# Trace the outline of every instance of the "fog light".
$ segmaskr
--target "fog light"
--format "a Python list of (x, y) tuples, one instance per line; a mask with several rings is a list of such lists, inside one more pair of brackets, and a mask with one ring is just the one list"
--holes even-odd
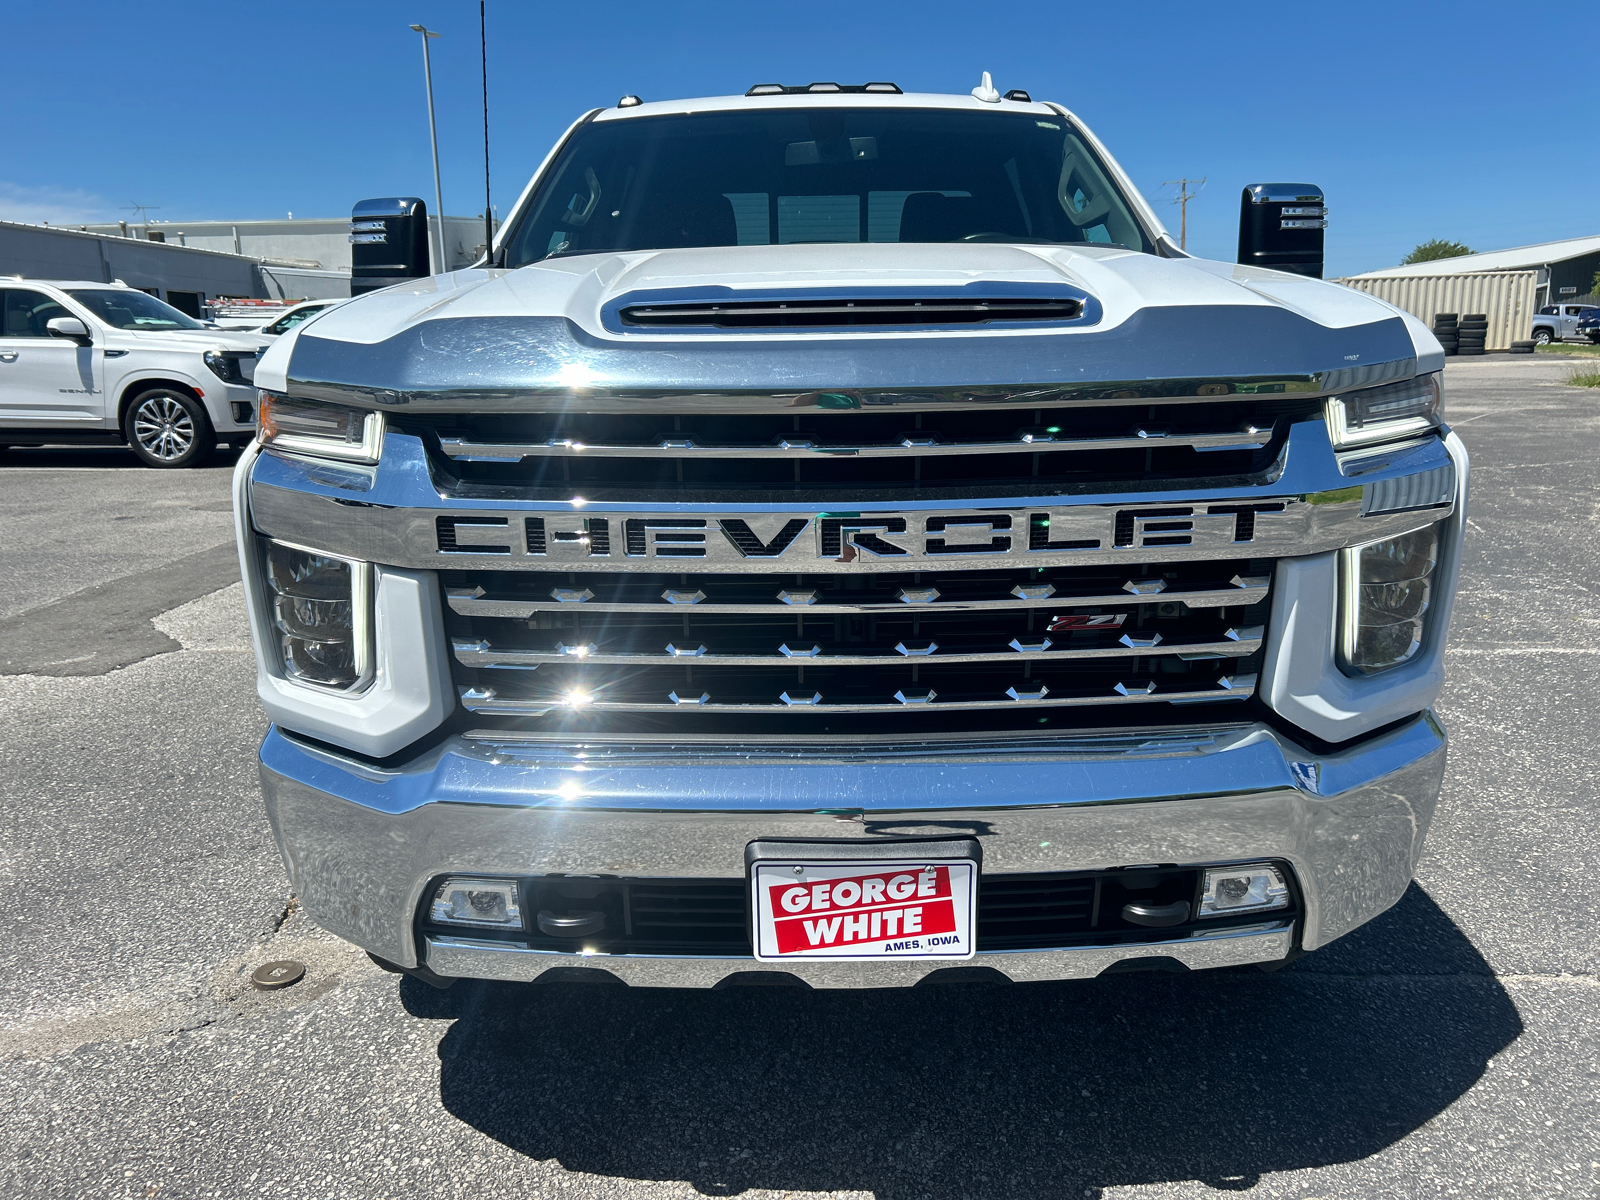
[(1437, 525), (1422, 530), (1343, 551), (1342, 573), (1343, 601), (1341, 658), (1346, 669), (1367, 675), (1395, 667), (1411, 659), (1422, 646), (1426, 614), (1431, 602), (1431, 577), (1437, 562), (1438, 546)]
[(514, 881), (470, 878), (449, 878), (440, 885), (431, 904), (431, 918), (434, 922), (484, 927), (522, 928), (522, 918), (518, 901), (518, 887)]
[(1287, 885), (1280, 871), (1269, 864), (1259, 863), (1240, 866), (1207, 869), (1204, 873), (1203, 892), (1197, 916), (1202, 919), (1251, 912), (1258, 912), (1286, 908), (1289, 902)]
[(371, 564), (318, 553), (273, 541), (265, 541), (263, 557), (267, 582), (273, 592), (270, 617), (279, 635), (279, 647), (285, 675), (297, 682), (349, 691), (362, 687), (371, 677), (370, 591)]

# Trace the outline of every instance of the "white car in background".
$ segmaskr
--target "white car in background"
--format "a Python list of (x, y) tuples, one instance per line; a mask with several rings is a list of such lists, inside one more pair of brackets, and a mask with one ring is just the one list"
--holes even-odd
[(329, 309), (348, 302), (346, 298), (308, 300), (287, 309), (273, 319), (251, 332), (275, 339), (297, 327), (311, 317)]
[(284, 305), (252, 304), (221, 305), (211, 323), (215, 327), (233, 331), (247, 331), (251, 333), (265, 333), (273, 337), (279, 336), (315, 314), (345, 302), (347, 298), (317, 298)]
[(251, 384), (258, 355), (268, 345), (259, 334), (213, 329), (146, 293), (119, 283), (35, 280), (0, 276), (0, 447), (71, 444), (126, 444), (151, 467), (195, 467), (209, 458), (220, 440), (242, 445), (254, 437), (256, 392)]

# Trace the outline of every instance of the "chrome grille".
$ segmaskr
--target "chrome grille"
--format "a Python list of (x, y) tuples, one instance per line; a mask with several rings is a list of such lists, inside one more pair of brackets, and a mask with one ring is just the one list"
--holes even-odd
[(984, 718), (986, 724), (1033, 724), (1053, 710), (1243, 699), (1253, 694), (1269, 600), (1270, 560), (1083, 568), (895, 573), (746, 575), (579, 572), (445, 572), (443, 577), (460, 703), (473, 714), (570, 725), (611, 714), (656, 714), (676, 728), (704, 730), (733, 717), (768, 728), (845, 714), (920, 720)]
[(590, 500), (793, 500), (797, 494), (819, 500), (918, 497), (1061, 495), (1089, 489), (1126, 492), (1181, 486), (1261, 483), (1273, 475), (1291, 423), (1320, 417), (1320, 401), (1291, 397), (1221, 395), (1134, 402), (1134, 393), (1095, 407), (1024, 407), (1023, 396), (990, 406), (872, 405), (851, 392), (808, 394), (787, 413), (725, 412), (637, 413), (395, 414), (393, 427), (422, 436), (441, 478), (468, 495), (475, 486), (510, 488), (537, 500), (579, 491)]

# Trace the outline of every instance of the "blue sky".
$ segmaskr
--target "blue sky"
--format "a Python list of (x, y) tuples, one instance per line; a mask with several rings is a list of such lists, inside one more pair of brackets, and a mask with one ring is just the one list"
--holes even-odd
[[(1485, 250), (1600, 232), (1600, 164), (1591, 98), (1568, 107), (1561, 96), (1591, 97), (1600, 61), (1600, 24), (1565, 6), (1453, 3), (1041, 4), (808, 0), (804, 3), (537, 3), (489, 0), (491, 136), (496, 200), (504, 212), (554, 139), (580, 112), (632, 92), (653, 99), (741, 92), (753, 82), (891, 79), (907, 90), (965, 92), (989, 69), (1001, 90), (1018, 87), (1068, 106), (1098, 133), (1177, 231), (1164, 180), (1205, 176), (1209, 182), (1190, 206), (1190, 251), (1231, 260), (1241, 186), (1266, 180), (1320, 183), (1331, 206), (1327, 273), (1346, 274), (1395, 264), (1418, 241), (1445, 236)], [(419, 40), (406, 26), (420, 21), (446, 35), (432, 44), (446, 210), (482, 212), (482, 137), (476, 2), (445, 0), (412, 3), (118, 4), (7, 4), (5, 154), (0, 157), (0, 218), (58, 223), (117, 219), (137, 200), (161, 220), (342, 216), (362, 196), (432, 193)]]

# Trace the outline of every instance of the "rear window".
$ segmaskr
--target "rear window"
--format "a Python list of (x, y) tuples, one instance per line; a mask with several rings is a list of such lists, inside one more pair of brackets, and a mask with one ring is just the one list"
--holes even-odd
[(1150, 244), (1127, 202), (1083, 137), (1063, 118), (1026, 113), (980, 113), (938, 109), (820, 108), (642, 117), (590, 123), (575, 132), (509, 237), (507, 264), (516, 267), (551, 256), (681, 247), (874, 242), (1002, 242), (1047, 244), (1115, 244), (1149, 252)]

